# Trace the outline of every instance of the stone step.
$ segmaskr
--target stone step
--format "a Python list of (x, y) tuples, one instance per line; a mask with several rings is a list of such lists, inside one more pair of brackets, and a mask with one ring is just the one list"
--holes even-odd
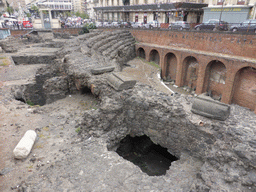
[(87, 46), (90, 48), (97, 42), (103, 39), (107, 36), (111, 34), (110, 32), (106, 32), (108, 33), (104, 33), (93, 37), (88, 40), (87, 41)]
[(115, 44), (119, 41), (127, 38), (128, 37), (132, 37), (131, 34), (125, 33), (121, 34), (119, 36), (115, 36), (107, 40), (107, 38), (105, 44), (104, 42), (100, 45), (103, 45), (99, 47), (98, 50), (98, 51), (102, 53), (102, 52), (112, 46), (112, 44)]
[(113, 73), (108, 76), (107, 79), (108, 84), (112, 87), (117, 91), (120, 91), (133, 88), (135, 86), (136, 82), (136, 80), (130, 79), (132, 78), (126, 76), (125, 74), (120, 72), (121, 73)]
[(103, 39), (100, 41), (96, 43), (92, 46), (93, 47), (91, 48), (96, 50), (101, 47), (101, 46), (106, 44), (114, 40), (116, 40), (116, 36), (112, 35), (108, 37), (104, 39)]
[(113, 47), (110, 47), (106, 50), (103, 52), (104, 57), (105, 56), (109, 56), (111, 53), (112, 52), (119, 48), (121, 46), (128, 42), (134, 42), (134, 38), (132, 36), (131, 38), (123, 40), (124, 41), (120, 41), (112, 46)]
[(125, 43), (119, 47), (114, 51), (111, 53), (109, 57), (110, 57), (110, 59), (116, 58), (115, 57), (119, 54), (117, 53), (121, 50), (123, 50), (127, 47), (135, 43), (136, 42), (129, 42), (131, 41)]

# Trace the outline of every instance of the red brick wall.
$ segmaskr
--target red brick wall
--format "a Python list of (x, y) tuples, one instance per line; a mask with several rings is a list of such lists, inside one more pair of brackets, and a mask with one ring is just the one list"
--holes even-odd
[(22, 35), (24, 35), (32, 30), (10, 30), (11, 34), (11, 36), (18, 38), (19, 37)]
[(244, 68), (237, 73), (236, 83), (233, 99), (233, 103), (246, 107), (252, 110), (254, 110), (256, 107), (256, 68), (252, 69), (253, 68)]
[(155, 44), (163, 46), (173, 46), (175, 47), (191, 49), (219, 53), (247, 57), (256, 58), (256, 35), (254, 34), (249, 35), (243, 34), (224, 33), (212, 32), (206, 32), (186, 31), (182, 32), (165, 30), (159, 31), (161, 30), (143, 30), (131, 29), (130, 31), (137, 41), (143, 43)]

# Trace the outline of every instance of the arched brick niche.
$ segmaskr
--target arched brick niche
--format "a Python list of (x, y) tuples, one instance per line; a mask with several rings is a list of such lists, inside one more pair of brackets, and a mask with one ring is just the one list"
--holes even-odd
[(146, 59), (146, 57), (145, 50), (141, 47), (137, 49), (137, 56), (142, 58)]
[(234, 88), (232, 103), (238, 104), (238, 105), (249, 108), (249, 109), (254, 110), (256, 109), (256, 68), (250, 67), (244, 67), (237, 72), (235, 77)]
[(185, 58), (183, 62), (182, 77), (182, 86), (187, 86), (193, 90), (195, 91), (196, 90), (198, 74), (199, 69), (199, 65), (197, 60), (196, 58), (192, 56), (189, 56)]
[(214, 60), (207, 64), (205, 75), (204, 86), (203, 92), (209, 92), (212, 96), (212, 97), (216, 99), (221, 100), (222, 95), (225, 90), (226, 78), (226, 76), (227, 70), (225, 66), (222, 62), (217, 60)]
[(172, 53), (170, 52), (166, 54), (164, 58), (164, 63), (162, 71), (163, 71), (162, 74), (162, 78), (165, 78), (169, 80), (176, 80), (177, 64), (177, 57)]
[(160, 63), (160, 56), (158, 51), (154, 49), (150, 51), (149, 57), (149, 61), (152, 61), (159, 65)]

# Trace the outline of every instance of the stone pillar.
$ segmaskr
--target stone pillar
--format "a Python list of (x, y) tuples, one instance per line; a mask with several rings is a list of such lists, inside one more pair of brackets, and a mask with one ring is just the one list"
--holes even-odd
[(52, 27), (52, 17), (51, 10), (48, 10), (49, 18), (51, 29)]
[(183, 76), (182, 73), (182, 69), (181, 56), (180, 56), (178, 57), (177, 58), (177, 66), (176, 77), (175, 86), (176, 84), (179, 88), (182, 84), (182, 80)]
[(42, 28), (44, 28), (44, 22), (43, 13), (41, 9), (40, 11), (40, 16), (41, 20)]
[(205, 74), (206, 66), (204, 65), (200, 65), (199, 63), (199, 69), (197, 83), (196, 94), (198, 94), (198, 95), (202, 93), (203, 93), (204, 82), (205, 78)]

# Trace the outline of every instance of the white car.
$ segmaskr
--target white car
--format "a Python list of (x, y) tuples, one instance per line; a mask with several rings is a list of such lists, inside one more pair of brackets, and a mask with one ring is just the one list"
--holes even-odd
[(111, 27), (111, 23), (109, 22), (103, 22), (103, 27)]
[(142, 22), (136, 22), (130, 25), (132, 26), (130, 27), (135, 28), (144, 28), (144, 23)]
[(120, 22), (112, 22), (111, 26), (112, 24), (112, 27), (120, 28), (121, 26)]
[(144, 28), (152, 29), (153, 28), (159, 28), (160, 27), (160, 23), (158, 21), (154, 20), (149, 22), (145, 24), (144, 23)]

